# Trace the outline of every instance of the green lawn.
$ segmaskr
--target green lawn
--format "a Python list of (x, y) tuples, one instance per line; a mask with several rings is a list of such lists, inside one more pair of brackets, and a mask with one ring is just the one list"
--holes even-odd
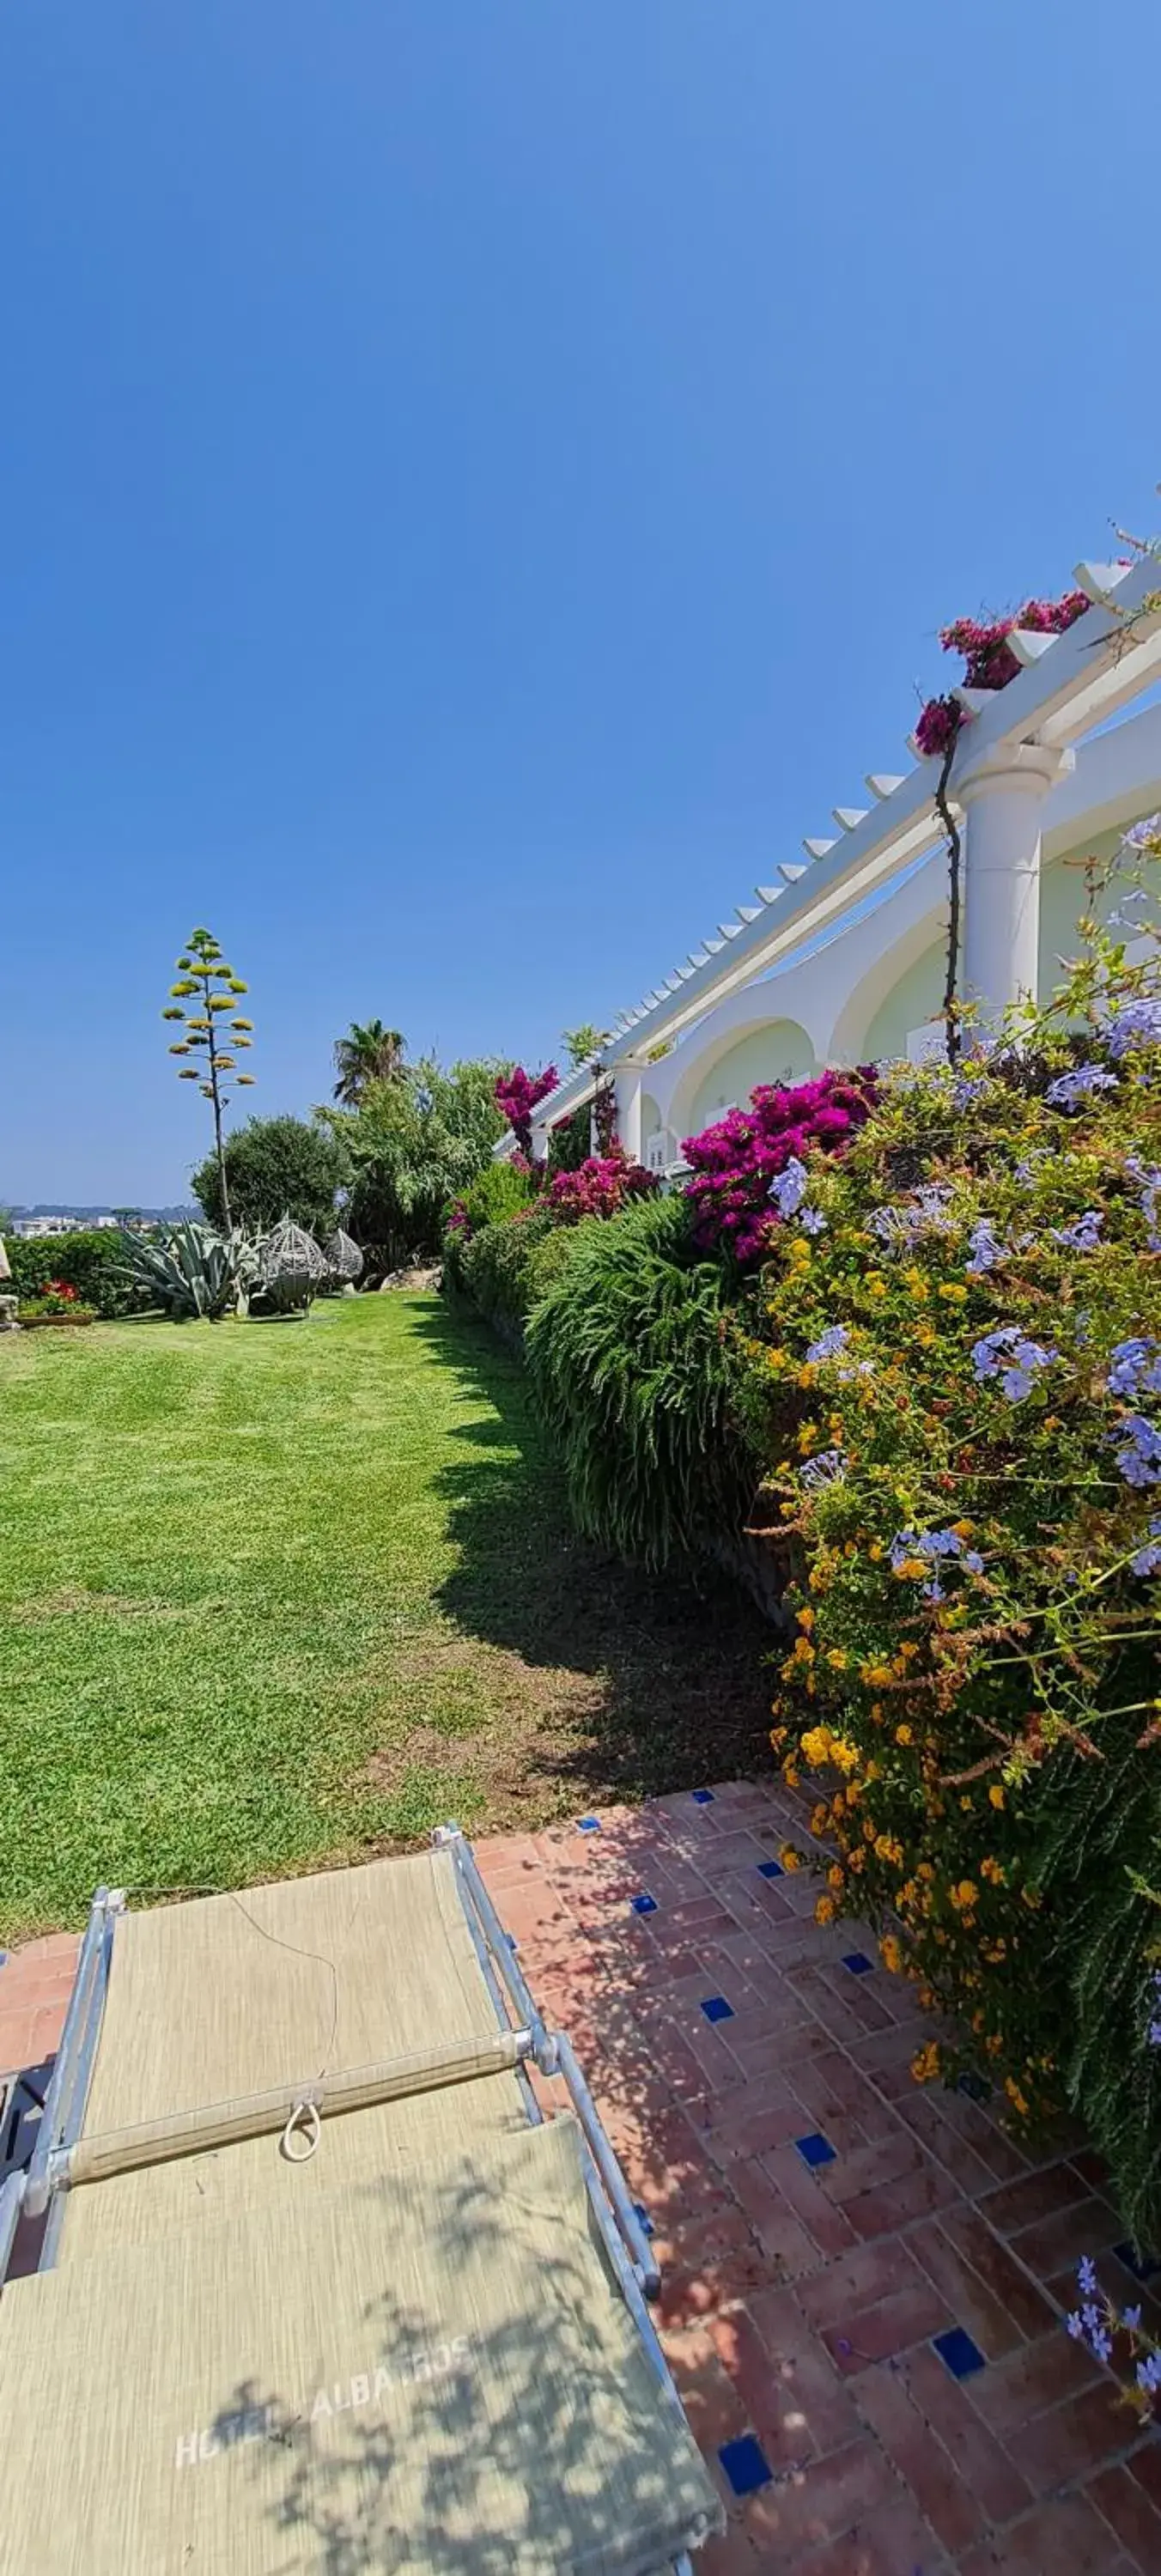
[(319, 1304), (306, 1322), (171, 1326), (150, 1322), (0, 1337), (0, 1939), (79, 1920), (99, 1878), (145, 1893), (235, 1884), (406, 1842), (449, 1814), (480, 1829), (538, 1822), (597, 1801), (720, 1776), (762, 1757), (766, 1635), (728, 1589), (700, 1600), (681, 1584), (648, 1583), (598, 1559), (572, 1536), (517, 1366), (432, 1297), (386, 1296)]

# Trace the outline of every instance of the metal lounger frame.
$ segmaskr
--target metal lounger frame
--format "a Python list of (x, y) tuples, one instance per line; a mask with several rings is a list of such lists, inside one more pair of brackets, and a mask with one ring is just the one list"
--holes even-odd
[[(659, 2289), (659, 2274), (647, 2235), (568, 2038), (546, 2028), (480, 1873), (471, 1845), (458, 1826), (450, 1824), (435, 1830), (431, 1841), (452, 1855), (461, 1906), (500, 2029), (514, 2034), (519, 2048), (516, 2074), (529, 2124), (541, 2125), (543, 2116), (524, 2062), (529, 2058), (544, 2076), (562, 2079), (580, 2127), (582, 2166), (591, 2208), (624, 2299), (667, 2401), (682, 2413), (681, 2402), (646, 2303)], [(6, 2277), (20, 2215), (46, 2218), (38, 2270), (55, 2265), (67, 2191), (68, 2152), (80, 2137), (105, 2004), (117, 1920), (125, 1906), (124, 1892), (97, 1889), (80, 1949), (72, 1993), (28, 2172), (13, 2172), (0, 2189), (0, 2290)], [(685, 2553), (673, 2562), (675, 2576), (693, 2576), (692, 2560)]]

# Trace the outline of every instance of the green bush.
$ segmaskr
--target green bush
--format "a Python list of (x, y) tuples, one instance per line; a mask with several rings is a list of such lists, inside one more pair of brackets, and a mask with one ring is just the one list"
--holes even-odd
[(558, 1227), (545, 1206), (534, 1202), (504, 1222), (488, 1225), (461, 1246), (458, 1257), (460, 1278), (464, 1291), (492, 1323), (511, 1333), (522, 1329), (535, 1303), (569, 1261), (577, 1230)]
[(134, 1302), (131, 1289), (123, 1275), (123, 1253), (119, 1233), (109, 1228), (38, 1237), (7, 1237), (5, 1243), (15, 1292), (23, 1301), (38, 1298), (57, 1280), (76, 1290), (78, 1297), (98, 1315), (107, 1318), (125, 1314)]
[(547, 1154), (547, 1170), (550, 1178), (560, 1171), (576, 1170), (588, 1159), (592, 1151), (591, 1136), (591, 1109), (586, 1103), (550, 1130)]
[(581, 1529), (628, 1557), (657, 1567), (681, 1551), (738, 1531), (756, 1476), (754, 1453), (736, 1407), (744, 1365), (729, 1326), (725, 1277), (720, 1264), (697, 1255), (685, 1199), (673, 1196), (635, 1202), (607, 1221), (589, 1220), (574, 1230), (568, 1266), (530, 1312), (526, 1345), (536, 1396), (563, 1453), (572, 1509)]
[[(287, 1215), (302, 1228), (326, 1234), (334, 1230), (336, 1197), (350, 1176), (350, 1164), (342, 1143), (320, 1126), (290, 1115), (251, 1119), (228, 1136), (224, 1150), (232, 1227), (255, 1233), (271, 1228)], [(210, 1154), (192, 1175), (191, 1186), (209, 1224), (219, 1230), (223, 1223), (220, 1177), (216, 1155)]]
[(462, 1194), (457, 1204), (462, 1207), (473, 1232), (487, 1225), (503, 1222), (531, 1204), (536, 1194), (533, 1180), (527, 1170), (511, 1161), (502, 1160), (489, 1163)]

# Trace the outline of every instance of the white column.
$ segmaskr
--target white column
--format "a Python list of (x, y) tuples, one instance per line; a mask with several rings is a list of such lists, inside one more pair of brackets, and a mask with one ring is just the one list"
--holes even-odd
[(640, 1066), (626, 1065), (615, 1068), (615, 1096), (617, 1136), (629, 1158), (637, 1163), (642, 1159), (642, 1106), (643, 1072)]
[(547, 1159), (550, 1130), (547, 1124), (533, 1121), (531, 1135), (531, 1158), (534, 1164), (543, 1165)]
[[(995, 1020), (1009, 1004), (1038, 992), (1042, 807), (1046, 796), (1073, 762), (1073, 753), (1034, 743), (1003, 744), (952, 781), (951, 794), (964, 811), (963, 922), (960, 987), (964, 1002), (977, 1002), (984, 1020)], [(970, 734), (964, 746), (970, 763)]]

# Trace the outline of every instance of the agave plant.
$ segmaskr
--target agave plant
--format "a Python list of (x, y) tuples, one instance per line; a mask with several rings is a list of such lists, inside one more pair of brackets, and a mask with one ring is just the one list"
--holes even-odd
[(218, 1319), (238, 1308), (258, 1274), (254, 1248), (239, 1234), (225, 1238), (209, 1227), (185, 1220), (161, 1233), (120, 1235), (123, 1254), (122, 1275), (147, 1298), (150, 1311), (162, 1310), (171, 1320)]

